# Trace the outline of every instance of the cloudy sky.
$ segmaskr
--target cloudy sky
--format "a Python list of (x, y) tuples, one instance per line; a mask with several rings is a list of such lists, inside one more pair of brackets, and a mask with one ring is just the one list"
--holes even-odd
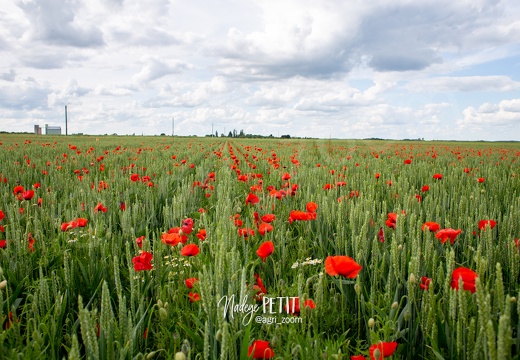
[(263, 135), (335, 138), (410, 138), (472, 140), (520, 140), (520, 2), (515, 0), (233, 0), (7, 0), (0, 10), (0, 131), (33, 131), (34, 124), (64, 126), (64, 106), (68, 103), (69, 133), (102, 134), (171, 134), (173, 118), (175, 135), (205, 135), (215, 131), (221, 134), (234, 130)]

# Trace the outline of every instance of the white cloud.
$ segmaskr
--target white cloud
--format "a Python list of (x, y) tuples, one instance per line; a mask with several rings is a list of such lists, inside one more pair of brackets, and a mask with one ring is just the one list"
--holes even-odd
[(66, 105), (70, 101), (80, 98), (86, 95), (91, 92), (91, 89), (79, 86), (79, 85), (76, 79), (69, 79), (61, 91), (57, 92), (53, 92), (48, 95), (48, 103), (50, 107), (54, 107), (62, 105)]
[(83, 3), (78, 0), (70, 0), (64, 2), (60, 0), (27, 0), (19, 3), (19, 7), (23, 10), (29, 22), (30, 26), (27, 33), (29, 39), (39, 40), (49, 44), (61, 45), (77, 47), (85, 47), (100, 46), (104, 44), (103, 35), (100, 29), (93, 25), (94, 23), (90, 21), (88, 17), (82, 18)]
[(11, 82), (8, 84), (0, 87), (0, 108), (29, 111), (35, 109), (47, 108), (47, 96), (51, 91), (50, 84), (39, 82), (32, 78), (27, 78), (16, 82)]
[(16, 77), (16, 71), (13, 69), (9, 69), (9, 70), (5, 72), (0, 74), (0, 79), (7, 81), (14, 81)]
[[(346, 1), (342, 2), (300, 0), (212, 1), (128, 0), (20, 0), (3, 4), (0, 15), (0, 130), (9, 130), (13, 121), (31, 130), (33, 119), (57, 119), (62, 117), (64, 103), (70, 103), (73, 132), (96, 133), (130, 132), (169, 133), (171, 117), (175, 116), (187, 135), (209, 133), (208, 124), (213, 123), (219, 132), (234, 128), (253, 133), (327, 137), (358, 137), (493, 138), (488, 126), (480, 135), (466, 131), (464, 124), (491, 126), (516, 125), (517, 102), (500, 98), (520, 99), (519, 76), (520, 4), (513, 0), (426, 0), (418, 2), (403, 0)], [(510, 126), (503, 136), (520, 135), (519, 131)], [(455, 132), (452, 125), (459, 116), (460, 129)]]
[[(463, 118), (457, 121), (457, 125), (462, 129), (467, 129), (472, 131), (477, 130), (488, 129), (495, 127), (505, 127), (512, 130), (520, 128), (520, 99), (512, 99), (508, 100), (503, 100), (496, 104), (484, 103), (479, 108), (467, 107), (463, 112)], [(512, 136), (511, 132), (508, 136)]]
[(425, 78), (412, 80), (407, 86), (410, 91), (417, 92), (426, 92), (430, 93), (437, 92), (454, 92), (458, 91), (465, 92), (487, 91), (492, 92), (501, 92), (512, 91), (520, 89), (520, 82), (515, 81), (507, 76), (477, 76), (455, 77), (449, 77), (441, 76), (439, 77)]
[(161, 61), (156, 58), (152, 57), (148, 57), (144, 60), (145, 64), (142, 68), (141, 71), (133, 76), (132, 80), (141, 85), (143, 85), (151, 81), (158, 79), (167, 75), (178, 73), (187, 70), (194, 68), (192, 65), (182, 61), (176, 60), (165, 62)]

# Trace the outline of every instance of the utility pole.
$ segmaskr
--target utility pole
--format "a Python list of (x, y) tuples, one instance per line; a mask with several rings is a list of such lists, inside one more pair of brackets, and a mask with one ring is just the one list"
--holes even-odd
[(66, 135), (68, 135), (68, 122), (67, 109), (67, 105), (65, 105), (65, 127)]

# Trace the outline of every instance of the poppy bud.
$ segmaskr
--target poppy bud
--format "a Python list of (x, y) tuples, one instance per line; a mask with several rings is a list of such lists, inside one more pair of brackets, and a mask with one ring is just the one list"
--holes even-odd
[(398, 246), (398, 250), (401, 251), (402, 251), (402, 247), (403, 248), (401, 244)]
[(396, 301), (392, 303), (391, 307), (392, 309), (396, 309), (398, 306), (398, 302)]
[(0, 289), (2, 289), (6, 287), (7, 285), (7, 280), (2, 280), (4, 281), (0, 282)]
[(511, 297), (510, 300), (511, 303), (515, 303), (517, 301), (516, 297)]
[(151, 353), (147, 354), (146, 358), (147, 360), (150, 359), (154, 358), (158, 351), (152, 351), (154, 352), (149, 352)]
[(374, 351), (373, 356), (374, 354), (374, 359), (380, 359), (380, 351), (377, 347)]
[(411, 316), (411, 313), (408, 309), (404, 314), (404, 319), (406, 322), (410, 320)]
[(357, 295), (358, 294), (359, 296), (361, 289), (361, 288), (359, 284), (357, 282), (354, 286), (354, 289)]
[(301, 351), (301, 347), (300, 345), (296, 345), (296, 347), (295, 345), (291, 351), (291, 355), (293, 355), (293, 357), (298, 357), (298, 355), (299, 355)]
[(165, 310), (162, 306), (160, 309), (159, 307), (159, 315), (160, 319), (164, 321), (166, 320), (168, 315), (166, 309)]
[(412, 284), (414, 284), (416, 279), (415, 280), (415, 276), (412, 272), (409, 277), (409, 282)]
[(190, 345), (188, 340), (186, 338), (183, 342), (183, 344), (181, 346), (181, 351), (185, 354), (189, 352), (190, 350)]
[(186, 360), (186, 354), (185, 356), (184, 352), (180, 351), (181, 352), (177, 352), (174, 357), (174, 360)]
[(272, 336), (274, 337), (272, 338), (270, 344), (272, 347), (276, 347), (278, 342), (278, 338), (276, 336)]
[(372, 318), (371, 317), (368, 321), (368, 324), (369, 328), (373, 328), (375, 323), (375, 320)]
[(160, 308), (164, 307), (163, 306), (163, 304), (161, 300), (159, 299), (157, 302), (157, 306)]

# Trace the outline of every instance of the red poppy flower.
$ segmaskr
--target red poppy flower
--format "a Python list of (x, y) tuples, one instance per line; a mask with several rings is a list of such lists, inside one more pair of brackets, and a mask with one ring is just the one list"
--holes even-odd
[(431, 278), (425, 277), (427, 276), (422, 276), (424, 277), (421, 277), (420, 289), (424, 290), (428, 290), (431, 282)]
[[(294, 315), (299, 316), (301, 311), (300, 306), (300, 302), (298, 297), (294, 297), (289, 299), (288, 303), (285, 307), (285, 312), (289, 314), (293, 314)], [(312, 310), (316, 307), (315, 303), (312, 299), (308, 299), (304, 301), (304, 308), (306, 307)]]
[(238, 231), (238, 235), (243, 237), (247, 239), (247, 238), (249, 235), (254, 236), (255, 234), (254, 230), (250, 228), (239, 228)]
[(179, 227), (172, 227), (174, 228), (170, 228), (167, 232), (170, 234), (178, 234), (180, 238), (180, 243), (181, 241), (184, 245), (187, 242), (188, 236), (182, 232), (181, 228)]
[(37, 182), (33, 184), (33, 186), (35, 189), (39, 189), (41, 186), (41, 184)]
[(412, 163), (412, 160), (410, 159), (406, 159), (405, 161), (404, 159), (404, 164), (408, 164), (407, 165)]
[(196, 256), (199, 252), (200, 251), (198, 246), (195, 244), (188, 244), (181, 249), (181, 255), (184, 256)]
[(151, 265), (151, 261), (153, 257), (154, 256), (150, 253), (145, 251), (140, 254), (140, 255), (135, 257), (131, 260), (134, 265), (134, 270), (136, 271), (149, 270), (150, 270), (154, 267)]
[(441, 180), (443, 176), (441, 175), (443, 174), (438, 173), (433, 175), (433, 179)]
[(106, 208), (108, 207), (103, 206), (103, 204), (102, 203), (98, 203), (95, 207), (94, 209), (94, 213), (96, 213), (100, 211), (104, 213), (106, 213), (108, 209)]
[(316, 306), (315, 302), (311, 299), (308, 299), (304, 301), (304, 308), (314, 309)]
[(398, 214), (396, 213), (388, 213), (387, 216), (388, 220), (390, 220), (390, 221), (395, 223), (397, 220), (397, 218)]
[(333, 188), (334, 186), (333, 184), (328, 183), (327, 185), (326, 183), (323, 187), (323, 190), (329, 190)]
[(204, 241), (206, 238), (206, 230), (204, 229), (200, 229), (196, 235), (196, 236), (199, 240)]
[(479, 178), (477, 178), (478, 183), (481, 183), (485, 182), (485, 178), (481, 177)]
[(75, 221), (69, 221), (71, 222), (62, 223), (61, 227), (61, 231), (66, 231), (73, 228), (77, 227), (77, 222)]
[(452, 276), (451, 287), (454, 289), (459, 290), (459, 279), (462, 279), (463, 287), (464, 290), (467, 290), (473, 293), (476, 291), (476, 279), (478, 276), (478, 274), (472, 270), (468, 268), (460, 267), (453, 270)]
[(398, 213), (389, 213), (388, 212), (387, 219), (385, 222), (385, 223), (387, 226), (388, 227), (394, 229), (396, 228), (397, 214)]
[(31, 200), (34, 196), (34, 190), (26, 190), (28, 191), (24, 191), (22, 195), (23, 199), (27, 200)]
[(312, 202), (308, 202), (306, 205), (306, 209), (308, 213), (309, 212), (313, 213), (317, 210), (318, 206), (316, 203)]
[(173, 246), (175, 246), (179, 243), (182, 242), (182, 238), (180, 234), (178, 233), (163, 233), (161, 236), (161, 241), (165, 244)]
[(485, 229), (489, 226), (490, 229), (493, 229), (496, 225), (496, 221), (492, 220), (480, 220), (478, 225), (480, 230), (487, 230)]
[[(4, 325), (6, 331), (7, 330), (14, 325), (14, 318), (13, 313), (11, 310), (8, 315), (7, 319)], [(18, 324), (20, 321), (20, 319), (18, 319)]]
[(199, 280), (198, 278), (193, 277), (191, 278), (187, 278), (185, 281), (185, 283), (188, 289), (192, 289), (193, 287)]
[(349, 278), (355, 278), (358, 274), (362, 267), (355, 260), (348, 256), (328, 256), (325, 261), (325, 270), (330, 276), (334, 276), (338, 275), (343, 276)]
[(291, 179), (291, 175), (288, 173), (284, 173), (282, 176), (282, 180), (285, 181)]
[(259, 225), (258, 229), (259, 233), (263, 236), (267, 233), (273, 231), (274, 229), (274, 228), (271, 224), (263, 222)]
[(262, 301), (264, 293), (265, 294), (267, 294), (267, 291), (260, 276), (258, 274), (254, 274), (256, 283), (254, 284), (253, 288), (256, 292), (254, 297), (256, 301)]
[(259, 203), (260, 200), (258, 196), (250, 192), (246, 198), (246, 205), (250, 204), (253, 205)]
[(269, 342), (267, 341), (259, 340), (255, 340), (251, 346), (249, 346), (248, 351), (248, 356), (249, 358), (258, 359), (270, 359), (274, 357), (274, 353), (273, 349), (269, 346)]
[(351, 355), (350, 358), (350, 360), (366, 360), (366, 357), (362, 355)]
[(189, 235), (193, 230), (194, 223), (193, 219), (189, 218), (182, 220), (181, 228), (182, 232)]
[(120, 205), (120, 210), (125, 211), (126, 209), (126, 204), (125, 202), (121, 202)]
[(13, 193), (16, 194), (14, 195), (19, 194), (24, 192), (24, 187), (20, 185), (19, 185), (15, 187), (14, 186)]
[(5, 217), (5, 215), (3, 211), (1, 209), (0, 212), (0, 221), (4, 219)]
[[(372, 345), (369, 349), (370, 357), (371, 360), (381, 360), (387, 357), (389, 357), (393, 354), (397, 347), (397, 342), (380, 342), (380, 343)], [(376, 359), (376, 355), (376, 350), (379, 350), (379, 355)]]
[(427, 228), (430, 230), (428, 231), (434, 232), (438, 231), (440, 229), (440, 225), (438, 223), (434, 222), (426, 222), (422, 225), (422, 229), (423, 231)]
[(35, 240), (32, 236), (32, 233), (29, 233), (28, 235), (28, 239), (29, 245), (28, 243), (28, 248), (30, 252), (34, 252), (34, 246)]
[(437, 238), (444, 244), (449, 237), (450, 240), (450, 244), (454, 244), (456, 237), (460, 234), (462, 230), (460, 229), (455, 230), (451, 228), (447, 229), (443, 229), (438, 231), (435, 235), (436, 239)]
[(292, 210), (290, 213), (288, 221), (291, 223), (298, 220), (303, 221), (307, 221), (311, 220), (316, 219), (316, 213), (299, 211), (300, 210)]
[(378, 238), (381, 243), (384, 243), (385, 239), (383, 228), (384, 227), (380, 227), (380, 229), (378, 233)]
[(275, 215), (273, 214), (266, 214), (261, 217), (261, 220), (266, 223), (270, 223), (276, 219)]
[(143, 243), (142, 245), (142, 243), (145, 238), (145, 236), (142, 236), (138, 237), (135, 239), (136, 243), (140, 249), (141, 248), (142, 248)]
[(4, 249), (5, 247), (6, 249), (7, 242), (6, 240), (0, 240), (0, 248)]
[(190, 292), (188, 295), (189, 299), (191, 303), (200, 301), (201, 298), (199, 294), (198, 293)]
[(132, 182), (136, 182), (140, 180), (140, 178), (138, 174), (131, 174), (130, 179)]
[(267, 241), (263, 243), (262, 243), (257, 250), (256, 253), (261, 259), (262, 257), (262, 261), (265, 262), (266, 258), (271, 255), (274, 251), (274, 245), (272, 241)]
[(243, 225), (243, 221), (239, 218), (240, 216), (239, 214), (235, 214), (234, 218), (232, 217), (230, 218), (234, 219), (234, 225), (237, 227), (241, 227)]
[(78, 219), (68, 222), (62, 223), (61, 227), (61, 231), (65, 231), (78, 227), (85, 227), (87, 224), (88, 220), (84, 218), (78, 218)]
[(423, 185), (425, 186), (422, 186), (421, 190), (422, 192), (426, 192), (429, 191), (430, 187), (427, 185)]

